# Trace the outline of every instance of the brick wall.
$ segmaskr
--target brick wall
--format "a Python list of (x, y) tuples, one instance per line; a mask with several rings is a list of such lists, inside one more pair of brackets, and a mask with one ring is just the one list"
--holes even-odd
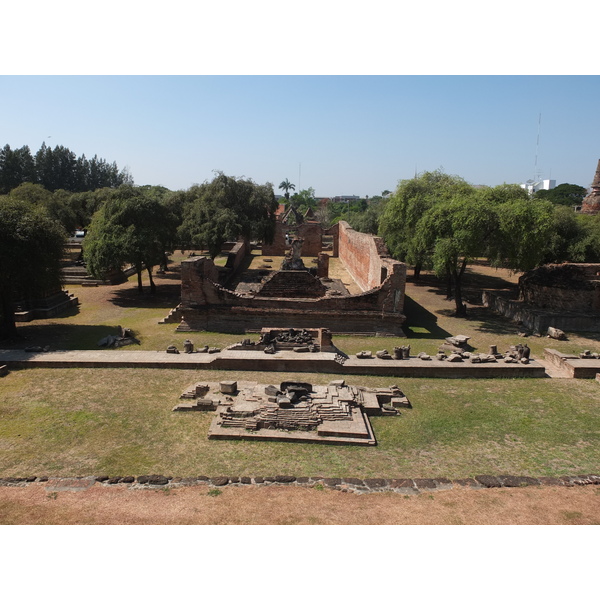
[(566, 263), (559, 265), (546, 265), (533, 270), (523, 275), (519, 280), (520, 300), (539, 308), (562, 311), (587, 313), (600, 311), (600, 263)]
[(294, 225), (290, 225), (277, 221), (276, 224), (274, 238), (272, 244), (263, 244), (262, 251), (262, 255), (267, 256), (284, 256), (290, 248), (286, 243), (285, 238), (286, 233), (303, 239), (302, 256), (311, 257), (317, 257), (322, 249), (322, 237), (326, 232), (319, 222), (306, 221), (302, 224), (298, 226)]
[(382, 239), (368, 234), (357, 232), (344, 221), (339, 221), (339, 258), (345, 267), (363, 291), (379, 286), (388, 274), (389, 265), (381, 260), (389, 256)]
[[(181, 303), (163, 322), (177, 323), (183, 318), (193, 330), (203, 330), (241, 332), (269, 327), (317, 328), (327, 327), (336, 332), (361, 332), (402, 336), (404, 295), (406, 276), (406, 265), (390, 258), (381, 239), (356, 232), (344, 221), (324, 231), (319, 224), (305, 223), (295, 231), (304, 238), (303, 255), (316, 256), (320, 255), (320, 242), (323, 232), (334, 237), (334, 252), (339, 251), (339, 256), (353, 277), (365, 291), (359, 294), (346, 296), (306, 297), (246, 297), (219, 285), (219, 270), (209, 258), (199, 257), (182, 261), (182, 290)], [(279, 223), (279, 229), (274, 245), (263, 247), (263, 254), (276, 255), (281, 250), (283, 254), (287, 250), (284, 237), (281, 245), (281, 233), (286, 229)], [(327, 266), (321, 256), (322, 270)], [(304, 253), (308, 242), (309, 253)]]

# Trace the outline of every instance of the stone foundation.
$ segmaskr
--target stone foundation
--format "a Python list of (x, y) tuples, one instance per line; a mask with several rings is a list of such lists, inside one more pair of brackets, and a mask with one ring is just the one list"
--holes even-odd
[(79, 302), (77, 297), (65, 290), (60, 291), (46, 297), (23, 302), (16, 303), (16, 309), (14, 315), (16, 322), (28, 322), (35, 319), (48, 319), (60, 314), (72, 307), (78, 306)]
[(554, 327), (569, 332), (600, 332), (600, 320), (599, 316), (588, 315), (572, 312), (556, 312), (537, 308), (498, 292), (484, 291), (482, 295), (483, 305), (515, 322), (522, 324), (526, 328), (541, 335), (545, 335), (549, 327)]

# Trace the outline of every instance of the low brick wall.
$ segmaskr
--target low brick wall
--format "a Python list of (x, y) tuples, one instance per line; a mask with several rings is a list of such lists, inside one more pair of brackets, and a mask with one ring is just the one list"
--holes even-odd
[(548, 327), (554, 327), (567, 332), (600, 332), (600, 316), (589, 315), (570, 312), (554, 312), (533, 307), (519, 300), (505, 296), (498, 292), (484, 291), (482, 295), (483, 305), (508, 318), (539, 334), (546, 334)]
[(348, 333), (359, 332), (375, 334), (384, 333), (403, 337), (402, 325), (406, 319), (402, 313), (404, 301), (405, 264), (390, 260), (389, 275), (383, 284), (364, 293), (346, 296), (327, 296), (319, 298), (271, 298), (243, 296), (218, 284), (219, 271), (212, 261), (204, 256), (182, 261), (181, 304), (164, 319), (162, 323), (180, 323), (183, 318), (192, 331), (207, 330), (240, 333), (261, 328), (267, 325), (274, 327), (301, 328), (327, 327), (333, 331)]

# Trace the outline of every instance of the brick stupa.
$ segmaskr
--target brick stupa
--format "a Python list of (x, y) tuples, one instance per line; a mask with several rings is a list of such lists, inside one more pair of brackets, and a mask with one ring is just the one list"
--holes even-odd
[(591, 192), (583, 199), (581, 213), (588, 214), (600, 214), (600, 161), (599, 159), (597, 169), (591, 187)]

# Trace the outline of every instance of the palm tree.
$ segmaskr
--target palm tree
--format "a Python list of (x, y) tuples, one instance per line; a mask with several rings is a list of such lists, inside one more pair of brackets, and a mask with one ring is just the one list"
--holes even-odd
[(289, 182), (287, 178), (279, 184), (279, 189), (283, 189), (285, 192), (285, 196), (286, 200), (289, 200), (289, 190), (295, 190), (295, 185)]

